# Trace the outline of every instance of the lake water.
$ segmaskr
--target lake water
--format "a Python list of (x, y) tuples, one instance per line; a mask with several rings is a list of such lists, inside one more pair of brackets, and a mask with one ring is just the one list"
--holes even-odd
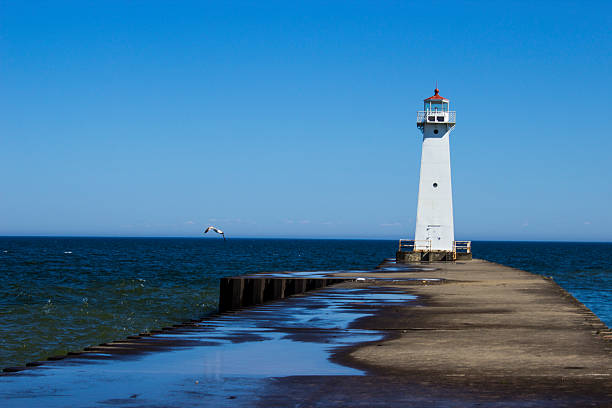
[[(0, 242), (0, 367), (23, 364), (52, 355), (59, 354), (205, 315), (215, 310), (218, 296), (218, 278), (225, 276), (266, 271), (286, 271), (372, 269), (385, 258), (393, 257), (398, 241), (372, 240), (313, 240), (265, 239), (155, 238), (53, 238), (3, 237)], [(555, 278), (557, 282), (595, 312), (608, 326), (612, 326), (612, 244), (505, 242), (473, 242), (474, 256)]]

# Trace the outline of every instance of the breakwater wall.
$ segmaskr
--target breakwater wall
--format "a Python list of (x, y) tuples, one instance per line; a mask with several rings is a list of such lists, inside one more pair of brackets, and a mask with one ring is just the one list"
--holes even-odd
[(353, 279), (341, 278), (302, 278), (282, 277), (256, 276), (245, 277), (241, 276), (224, 278), (220, 279), (219, 306), (219, 312), (234, 310), (288, 297), (342, 282)]

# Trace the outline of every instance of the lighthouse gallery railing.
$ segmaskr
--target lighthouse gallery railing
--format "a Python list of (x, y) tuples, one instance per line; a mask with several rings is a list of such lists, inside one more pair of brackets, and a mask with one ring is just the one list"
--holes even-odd
[[(417, 111), (417, 123), (426, 123), (424, 122), (433, 123), (437, 122), (442, 123), (456, 123), (456, 111)], [(441, 120), (437, 118), (442, 118)]]

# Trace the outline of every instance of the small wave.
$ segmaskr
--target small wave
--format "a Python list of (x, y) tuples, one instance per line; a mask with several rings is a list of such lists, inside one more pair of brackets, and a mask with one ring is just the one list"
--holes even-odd
[(72, 254), (72, 251), (64, 251), (64, 254)]

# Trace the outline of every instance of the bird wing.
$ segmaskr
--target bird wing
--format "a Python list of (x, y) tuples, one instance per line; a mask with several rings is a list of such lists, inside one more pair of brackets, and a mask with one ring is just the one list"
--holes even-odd
[(205, 233), (206, 233), (211, 230), (222, 235), (224, 235), (224, 232), (221, 230), (213, 226), (208, 226), (204, 232)]

